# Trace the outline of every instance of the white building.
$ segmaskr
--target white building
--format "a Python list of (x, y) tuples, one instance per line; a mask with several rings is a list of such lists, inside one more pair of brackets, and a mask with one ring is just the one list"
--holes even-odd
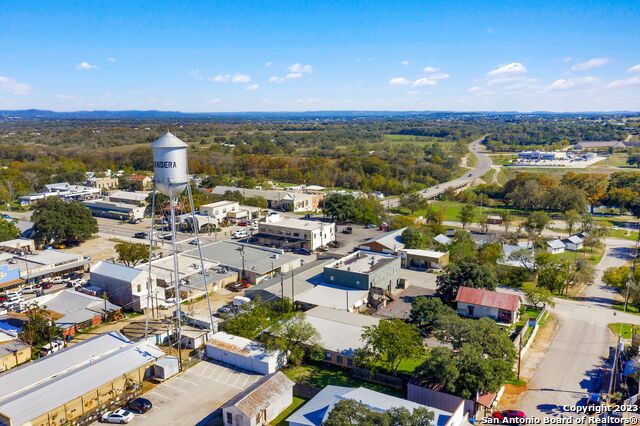
[[(147, 307), (147, 300), (148, 296), (147, 285), (148, 272), (143, 270), (109, 262), (101, 261), (91, 268), (90, 275), (91, 285), (99, 288), (105, 290), (109, 298), (109, 300), (125, 309), (131, 309), (140, 312)], [(164, 289), (157, 287), (155, 280), (152, 280), (152, 297), (164, 299)]]
[(145, 205), (149, 194), (149, 192), (143, 191), (126, 191), (118, 190), (109, 195), (108, 200), (115, 203), (121, 203), (133, 205), (138, 206)]
[(225, 426), (237, 425), (242, 426), (256, 426), (269, 424), (293, 403), (293, 390), (294, 382), (281, 372), (277, 372), (262, 377), (253, 384), (226, 403), (222, 408), (223, 422)]
[(139, 206), (127, 203), (114, 202), (110, 201), (92, 200), (83, 201), (83, 203), (91, 212), (93, 216), (99, 217), (103, 217), (121, 220), (140, 220), (144, 218), (145, 206)]
[(22, 204), (31, 204), (45, 198), (52, 197), (58, 197), (70, 201), (80, 201), (89, 199), (100, 198), (100, 189), (81, 185), (71, 185), (66, 182), (59, 183), (46, 185), (43, 192), (18, 197), (18, 201)]
[(547, 250), (549, 253), (554, 254), (559, 254), (564, 252), (565, 250), (565, 244), (559, 239), (555, 239), (546, 242)]
[(314, 250), (335, 240), (335, 223), (297, 219), (282, 219), (276, 222), (260, 222), (259, 227), (258, 240), (260, 244), (271, 245), (293, 248), (298, 248), (302, 247), (310, 250)]
[(256, 372), (262, 374), (270, 374), (275, 372), (286, 364), (286, 354), (277, 350), (269, 351), (262, 344), (242, 337), (236, 336), (223, 332), (218, 332), (207, 342), (205, 352), (208, 357), (246, 370)]
[(584, 240), (578, 235), (572, 235), (567, 238), (562, 240), (563, 244), (564, 243), (567, 250), (572, 250), (574, 251), (579, 250), (583, 248)]
[(208, 216), (215, 220), (214, 224), (217, 225), (218, 224), (228, 217), (229, 213), (234, 212), (240, 212), (240, 206), (238, 202), (234, 201), (229, 201), (225, 200), (222, 201), (206, 204), (200, 206), (200, 214)]
[(48, 249), (40, 251), (33, 251), (28, 253), (18, 254), (19, 251), (15, 252), (0, 252), (0, 265), (7, 264), (16, 267), (20, 270), (20, 277), (26, 282), (34, 282), (38, 283), (44, 279), (58, 276), (74, 272), (84, 272), (87, 268), (90, 261), (90, 257), (54, 249)]

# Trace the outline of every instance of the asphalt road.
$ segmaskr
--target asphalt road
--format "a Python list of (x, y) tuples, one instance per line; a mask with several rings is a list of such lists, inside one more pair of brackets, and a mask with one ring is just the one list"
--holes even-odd
[[(483, 147), (480, 142), (487, 136), (485, 135), (469, 143), (469, 151), (475, 156), (477, 160), (475, 168), (461, 177), (455, 179), (450, 181), (441, 183), (435, 186), (419, 191), (423, 196), (430, 199), (434, 198), (443, 193), (449, 188), (459, 188), (484, 175), (491, 169), (492, 165), (490, 157), (483, 152)], [(383, 203), (389, 208), (397, 207), (399, 204), (399, 198), (384, 199)]]
[(604, 369), (610, 367), (609, 348), (615, 345), (617, 338), (606, 328), (609, 323), (620, 322), (640, 324), (640, 316), (613, 311), (611, 305), (623, 299), (615, 290), (604, 285), (601, 280), (602, 272), (609, 267), (622, 265), (632, 258), (634, 241), (609, 238), (605, 242), (607, 246), (605, 254), (597, 267), (596, 282), (585, 290), (582, 297), (576, 301), (555, 298), (556, 306), (551, 310), (558, 321), (558, 330), (548, 350), (537, 367), (535, 374), (528, 384), (528, 389), (521, 397), (516, 408), (523, 411), (529, 416), (544, 417), (564, 417), (572, 415), (562, 409), (563, 405), (579, 405), (584, 403), (589, 392), (596, 392), (603, 388), (607, 389), (607, 383), (601, 383)]

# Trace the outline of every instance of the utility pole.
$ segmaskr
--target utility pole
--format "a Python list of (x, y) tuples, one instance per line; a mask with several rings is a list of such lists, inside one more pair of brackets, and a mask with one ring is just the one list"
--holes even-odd
[(291, 281), (292, 287), (291, 294), (292, 298), (291, 296), (292, 303), (293, 303), (295, 299), (294, 292), (294, 273), (292, 268), (291, 273)]
[(280, 278), (282, 279), (280, 280), (281, 286), (281, 300), (283, 308), (284, 308), (284, 303), (285, 305), (284, 298), (284, 277), (281, 273)]

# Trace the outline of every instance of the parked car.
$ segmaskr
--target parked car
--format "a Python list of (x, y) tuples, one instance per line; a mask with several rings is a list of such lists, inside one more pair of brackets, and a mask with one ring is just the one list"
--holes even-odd
[[(49, 281), (49, 283), (53, 285), (56, 284), (62, 284), (66, 282), (68, 280), (62, 277), (56, 277)], [(43, 287), (45, 283), (42, 283)]]
[(137, 412), (142, 414), (148, 411), (152, 408), (152, 403), (148, 399), (142, 398), (137, 398), (130, 400), (126, 405), (126, 409)]
[(229, 306), (223, 306), (217, 309), (218, 314), (219, 313), (222, 314), (226, 314), (231, 313), (231, 307)]
[(522, 411), (512, 410), (505, 410), (501, 411), (494, 411), (492, 417), (505, 421), (506, 419), (510, 423), (518, 423), (518, 421), (512, 419), (522, 419), (522, 423), (526, 419), (526, 415)]
[(227, 289), (233, 292), (239, 292), (243, 290), (244, 288), (241, 283), (229, 283), (231, 284), (227, 284), (226, 287)]
[(259, 228), (259, 227), (258, 223), (252, 223), (249, 225), (249, 229), (254, 230), (258, 230)]
[(118, 409), (111, 412), (107, 412), (101, 417), (101, 421), (107, 423), (127, 424), (134, 418), (134, 414), (128, 410), (122, 409)]
[[(50, 281), (52, 282), (45, 282), (41, 283), (41, 289), (47, 289), (52, 288), (55, 280)], [(66, 281), (61, 281), (61, 283), (64, 282)]]
[(40, 355), (43, 356), (49, 355), (49, 354), (57, 352), (63, 349), (64, 347), (64, 343), (62, 340), (58, 339), (59, 340), (55, 340), (50, 343), (48, 343), (41, 348)]
[(344, 228), (343, 233), (348, 234), (352, 234), (353, 230), (353, 228), (349, 226), (349, 227)]
[(339, 248), (341, 245), (342, 244), (338, 241), (332, 241), (328, 243), (328, 246), (334, 248)]
[(236, 230), (232, 235), (232, 238), (237, 239), (245, 238), (248, 237), (248, 233), (245, 228), (240, 230)]
[(162, 239), (167, 241), (171, 241), (173, 240), (173, 236), (171, 234), (167, 234), (163, 236), (162, 235)]
[(140, 218), (134, 218), (129, 220), (129, 223), (134, 224), (141, 223), (143, 220)]
[(376, 225), (374, 224), (367, 224), (365, 227), (365, 229), (371, 229), (376, 228)]
[(25, 293), (37, 293), (40, 289), (40, 285), (38, 284), (29, 284), (21, 289), (22, 292)]
[(306, 219), (310, 219), (314, 216), (310, 213), (306, 213), (308, 214), (305, 214), (303, 218)]
[(82, 279), (75, 279), (73, 280), (72, 280), (67, 283), (67, 287), (71, 287), (75, 289), (76, 288), (84, 286), (86, 283), (86, 281)]
[(144, 232), (138, 232), (134, 234), (134, 238), (141, 239), (145, 239), (149, 237), (148, 233)]
[(194, 240), (189, 241), (189, 244), (192, 245), (198, 245), (199, 241), (197, 238), (192, 239)]
[(82, 279), (84, 274), (75, 272), (73, 273), (71, 273), (65, 276), (66, 279), (71, 280), (78, 279)]
[(310, 255), (314, 252), (305, 248), (297, 248), (299, 249), (295, 249), (294, 252), (295, 254), (306, 255)]
[(244, 221), (237, 223), (238, 226), (247, 226), (248, 224), (248, 222)]

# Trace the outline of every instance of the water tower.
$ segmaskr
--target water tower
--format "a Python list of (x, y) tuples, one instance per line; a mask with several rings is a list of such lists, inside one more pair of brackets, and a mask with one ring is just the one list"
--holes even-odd
[[(213, 320), (206, 279), (206, 274), (202, 254), (198, 223), (196, 219), (188, 172), (187, 150), (188, 145), (171, 133), (167, 132), (152, 144), (154, 172), (154, 185), (152, 194), (151, 217), (151, 231), (149, 235), (149, 274), (147, 282), (148, 289), (145, 331), (145, 339), (148, 332), (149, 314), (151, 310), (152, 296), (152, 263), (155, 233), (154, 228), (156, 217), (156, 196), (158, 192), (168, 197), (170, 211), (169, 224), (171, 235), (171, 254), (173, 261), (172, 279), (175, 296), (175, 313), (178, 348), (180, 348), (182, 333), (181, 289), (203, 290), (206, 298), (210, 324), (213, 330)], [(191, 218), (196, 240), (202, 278), (201, 283), (195, 285), (181, 282), (179, 270), (176, 224), (176, 209), (178, 197), (186, 190), (191, 213)]]

